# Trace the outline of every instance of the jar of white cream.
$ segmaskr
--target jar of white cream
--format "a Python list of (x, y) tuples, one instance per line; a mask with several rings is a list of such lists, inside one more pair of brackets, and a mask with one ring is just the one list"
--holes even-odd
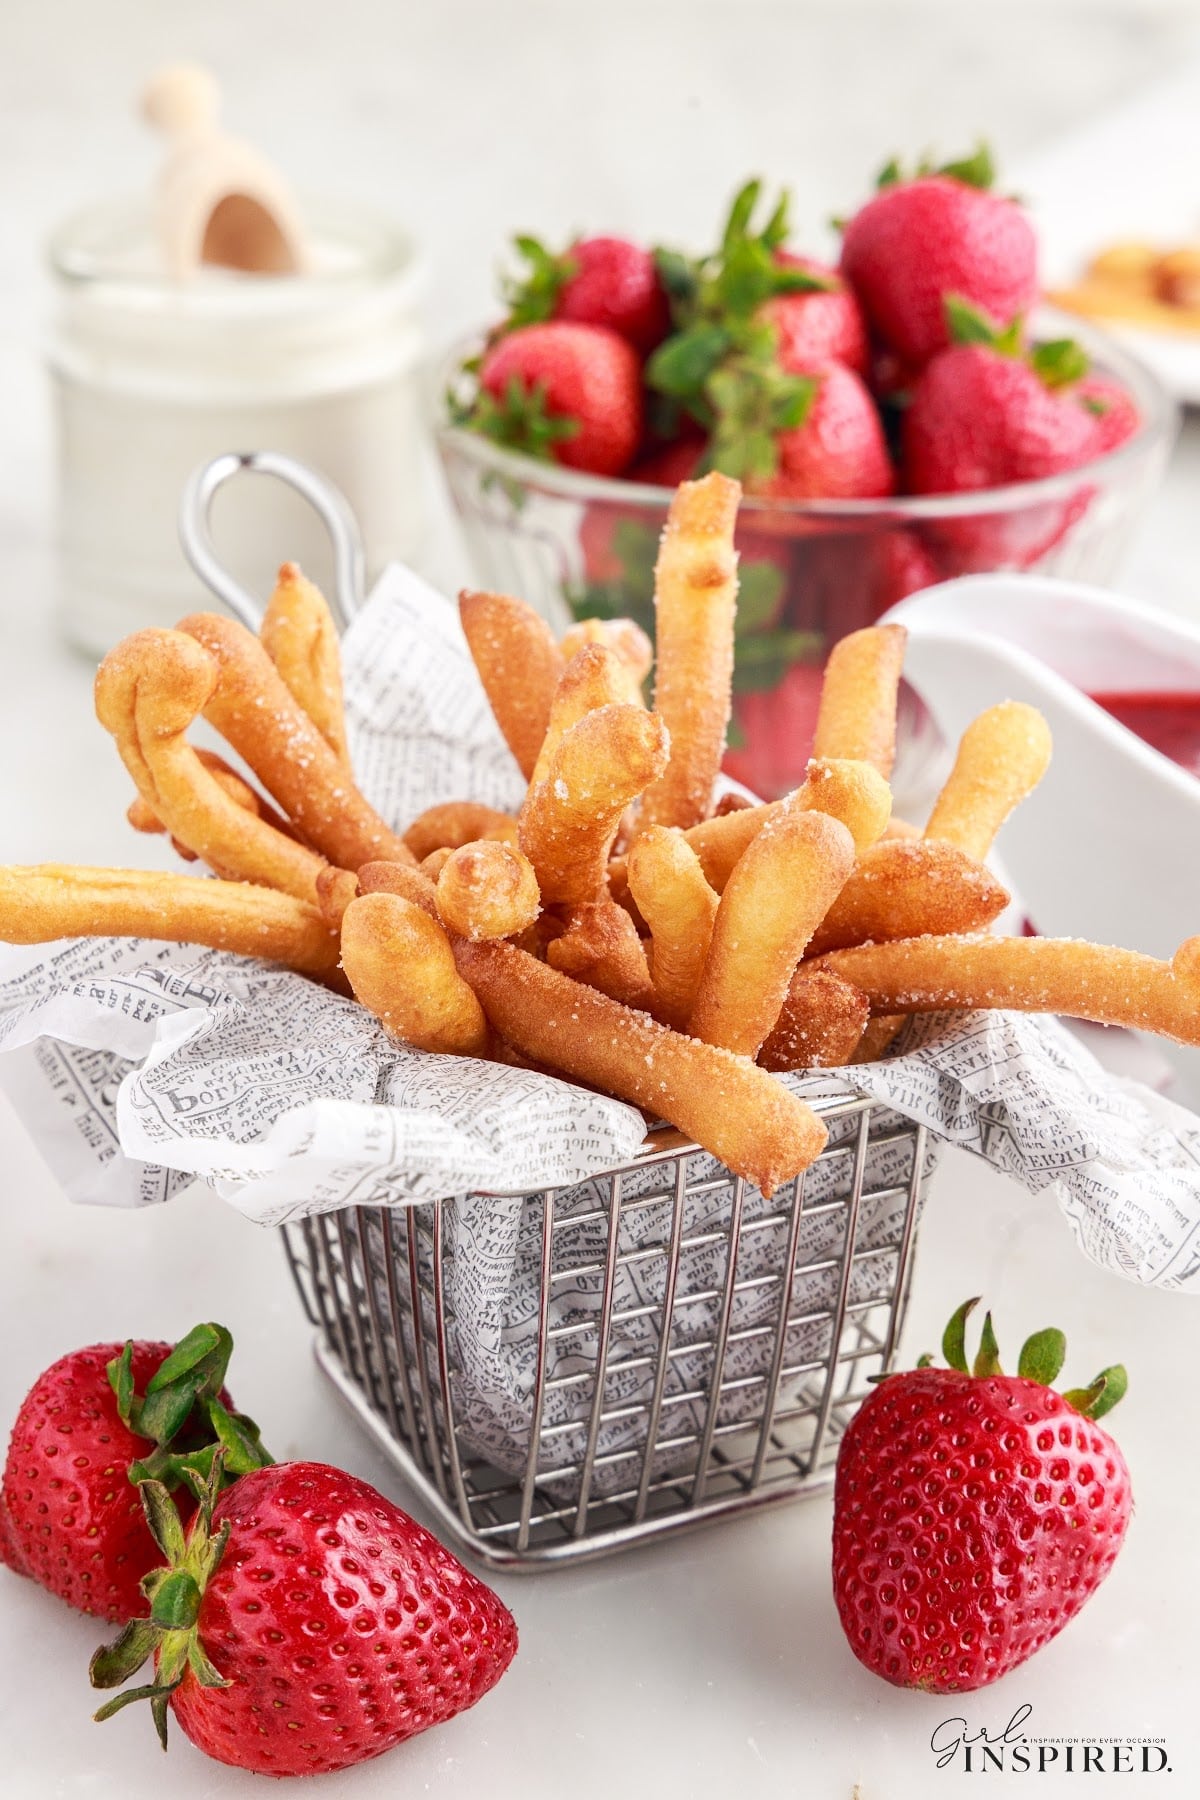
[[(411, 560), (420, 548), (422, 516), (422, 335), (417, 308), (423, 272), (413, 242), (390, 222), (364, 213), (310, 203), (303, 205), (308, 250), (301, 271), (267, 275), (205, 264), (183, 282), (164, 269), (154, 214), (148, 205), (98, 206), (64, 225), (49, 247), (57, 300), (48, 357), (56, 398), (59, 473), (60, 607), (65, 632), (79, 647), (99, 655), (131, 629), (173, 622), (196, 604), (199, 589), (179, 553), (175, 523), (181, 490), (194, 468), (222, 452), (267, 449), (285, 452), (329, 477), (344, 493), (362, 526), (369, 574), (391, 560)], [(225, 565), (253, 592), (270, 593), (278, 562), (295, 559), (320, 580), (329, 552), (310, 510), (281, 484), (233, 484), (214, 509), (214, 529)]]

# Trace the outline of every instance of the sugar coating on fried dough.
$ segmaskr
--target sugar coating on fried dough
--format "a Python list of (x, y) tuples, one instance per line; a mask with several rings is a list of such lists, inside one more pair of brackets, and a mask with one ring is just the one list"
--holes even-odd
[(487, 838), (517, 844), (517, 822), (513, 816), (483, 804), (469, 801), (450, 801), (436, 804), (426, 809), (412, 822), (403, 834), (403, 841), (419, 863), (434, 850), (442, 848), (456, 849), (468, 843)]
[(278, 962), (303, 972), (324, 975), (337, 963), (337, 936), (314, 905), (263, 886), (167, 872), (51, 865), (0, 868), (0, 941), (33, 944), (73, 936), (126, 936), (189, 943)]
[(530, 779), (547, 729), (553, 697), (565, 660), (547, 623), (527, 604), (502, 594), (463, 590), (459, 600), (460, 619), (473, 660), (500, 730), (526, 779)]
[(925, 830), (925, 837), (951, 843), (979, 862), (987, 856), (1002, 824), (1012, 811), (1037, 786), (1048, 768), (1052, 752), (1052, 737), (1046, 721), (1036, 709), (1022, 702), (1008, 701), (988, 709), (971, 723), (963, 734), (952, 771), (936, 801)]
[(655, 571), (656, 641), (655, 711), (670, 732), (671, 754), (666, 770), (643, 797), (639, 828), (657, 824), (688, 828), (706, 817), (724, 749), (731, 704), (737, 581), (734, 529), (741, 489), (737, 482), (715, 472), (700, 481), (682, 483), (671, 501)]
[(294, 562), (285, 562), (279, 569), (276, 586), (260, 624), (260, 639), (283, 681), (340, 761), (349, 769), (350, 762), (345, 725), (341, 657), (337, 629), (324, 596)]
[(977, 932), (997, 918), (1009, 902), (1010, 895), (988, 869), (948, 843), (934, 840), (885, 839), (866, 851), (814, 935), (808, 953), (813, 956), (866, 941), (885, 941), (928, 934), (941, 935)]
[(907, 636), (903, 625), (871, 626), (850, 634), (834, 645), (825, 667), (813, 751), (815, 757), (867, 761), (886, 779), (891, 775), (895, 755), (897, 698)]
[(125, 639), (101, 661), (95, 680), (96, 716), (112, 736), (143, 801), (170, 833), (223, 877), (261, 883), (315, 904), (317, 879), (326, 859), (274, 827), (231, 795), (219, 777), (187, 742), (185, 731), (210, 702), (219, 680), (219, 668), (211, 654), (190, 636), (177, 631), (147, 629)]
[(218, 664), (218, 679), (203, 713), (256, 774), (305, 839), (335, 865), (355, 871), (365, 861), (382, 858), (409, 861), (410, 852), (362, 796), (347, 769), (285, 685), (257, 637), (232, 619), (202, 612), (182, 620), (178, 629), (200, 643)]
[(846, 1066), (855, 1054), (869, 1021), (869, 1000), (858, 988), (827, 970), (818, 970), (802, 965), (793, 976), (776, 1024), (762, 1046), (758, 1059), (761, 1066), (773, 1072)]
[(876, 1014), (953, 1010), (1002, 1009), (1050, 1013), (1146, 1030), (1185, 1044), (1200, 1044), (1200, 936), (1187, 940), (1169, 963), (1135, 952), (1072, 939), (930, 936), (846, 949), (828, 954), (817, 966), (831, 969), (865, 991)]
[(569, 659), (587, 644), (598, 644), (610, 650), (617, 656), (625, 671), (627, 692), (623, 697), (635, 703), (642, 700), (642, 688), (653, 664), (654, 647), (647, 633), (631, 618), (600, 619), (590, 618), (578, 622), (564, 634), (560, 645), (563, 655)]
[(767, 1195), (811, 1165), (825, 1144), (827, 1131), (809, 1107), (749, 1060), (687, 1038), (556, 971), (508, 943), (468, 944), (459, 939), (454, 946), (458, 966), (476, 992), (495, 1031), (523, 1054), (574, 1079), (602, 1088), (674, 1125)]
[[(606, 705), (631, 704), (626, 674), (617, 656), (603, 645), (583, 645), (567, 663), (557, 684), (545, 735), (530, 781), (531, 787), (546, 779), (554, 755), (567, 731), (588, 713)], [(642, 705), (640, 695), (634, 703)]]
[(514, 936), (531, 926), (540, 912), (540, 893), (532, 865), (520, 850), (503, 842), (482, 840), (450, 850), (436, 881), (436, 905), (445, 928), (473, 941)]
[(620, 703), (591, 711), (567, 732), (553, 757), (547, 779), (529, 790), (519, 820), (519, 842), (534, 867), (544, 904), (580, 904), (604, 896), (608, 856), (625, 807), (639, 796), (666, 766), (669, 740), (663, 722), (640, 707)]
[(545, 957), (551, 967), (629, 1006), (641, 1010), (653, 1010), (654, 992), (645, 950), (630, 914), (609, 898), (569, 909), (565, 918), (565, 930), (546, 944)]
[(704, 876), (700, 861), (683, 833), (675, 828), (652, 826), (639, 837), (630, 851), (627, 867), (630, 894), (652, 936), (655, 1015), (677, 1030), (686, 1029), (706, 962), (719, 900)]
[(358, 887), (362, 894), (381, 892), (397, 894), (420, 907), (434, 917), (438, 917), (435, 881), (422, 870), (409, 865), (387, 861), (373, 861), (363, 865), (357, 872)]
[(714, 922), (711, 945), (689, 1023), (691, 1035), (753, 1058), (775, 1025), (794, 972), (812, 934), (845, 883), (854, 865), (854, 842), (844, 825), (822, 813), (786, 810), (765, 825), (746, 850), (727, 883)]
[(818, 811), (836, 819), (848, 829), (859, 853), (878, 840), (890, 816), (891, 796), (886, 780), (870, 764), (861, 760), (813, 759), (809, 764), (805, 782), (790, 795), (777, 802), (742, 808), (706, 820), (687, 831), (687, 840), (699, 858), (707, 881), (720, 894), (742, 854), (766, 824), (787, 811)]
[(356, 998), (378, 1017), (390, 1034), (413, 1047), (431, 1052), (480, 1056), (488, 1051), (488, 1030), (479, 1003), (456, 969), (450, 943), (440, 922), (420, 907), (394, 893), (374, 892), (353, 900), (343, 916), (341, 932), (342, 966)]

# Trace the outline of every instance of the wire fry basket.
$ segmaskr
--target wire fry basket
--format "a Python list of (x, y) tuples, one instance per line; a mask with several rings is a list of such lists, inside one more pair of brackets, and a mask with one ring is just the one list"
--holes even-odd
[[(921, 1127), (848, 1090), (812, 1102), (830, 1129), (830, 1144), (810, 1170), (768, 1200), (669, 1127), (650, 1133), (637, 1159), (569, 1189), (505, 1196), (474, 1194), (412, 1206), (355, 1208), (283, 1228), (291, 1268), (316, 1334), (317, 1363), (456, 1545), (492, 1567), (522, 1570), (599, 1557), (626, 1546), (811, 1492), (831, 1482), (840, 1436), (874, 1375), (890, 1367), (906, 1305), (916, 1222), (935, 1147)], [(480, 1304), (496, 1259), (479, 1245), (479, 1223), (495, 1223), (500, 1208), (516, 1251), (494, 1307)]]

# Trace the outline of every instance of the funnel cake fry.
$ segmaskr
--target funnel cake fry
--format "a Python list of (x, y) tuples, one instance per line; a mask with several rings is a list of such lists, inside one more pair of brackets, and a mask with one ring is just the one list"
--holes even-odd
[(777, 1022), (762, 1047), (757, 1061), (771, 1072), (847, 1066), (855, 1054), (869, 1021), (869, 1002), (863, 992), (828, 971), (801, 965), (793, 976)]
[(218, 667), (217, 682), (203, 707), (204, 714), (260, 779), (304, 838), (333, 864), (353, 871), (366, 861), (385, 858), (411, 863), (411, 853), (360, 794), (349, 772), (287, 688), (258, 639), (237, 621), (203, 612), (181, 620), (178, 629), (206, 648)]
[(418, 906), (395, 894), (376, 892), (352, 900), (343, 917), (341, 935), (342, 966), (356, 998), (378, 1017), (388, 1032), (410, 1046), (430, 1052), (486, 1056), (489, 1036), (483, 1013), (471, 989), (458, 974), (448, 938), (439, 922)]
[(545, 959), (551, 967), (634, 1009), (654, 1011), (654, 990), (645, 951), (631, 916), (613, 901), (606, 899), (569, 909), (565, 930), (546, 945)]
[(520, 816), (518, 838), (536, 873), (544, 904), (578, 904), (601, 898), (605, 888), (608, 855), (625, 807), (642, 793), (667, 764), (668, 735), (660, 719), (639, 707), (620, 703), (591, 711), (567, 732), (554, 755), (548, 778), (529, 791)]
[(436, 906), (446, 930), (473, 940), (510, 937), (532, 926), (540, 911), (539, 889), (532, 865), (520, 850), (504, 843), (484, 840), (451, 851), (436, 880)]
[(656, 824), (689, 828), (707, 816), (724, 748), (731, 707), (735, 618), (738, 583), (734, 528), (741, 489), (738, 483), (714, 471), (699, 481), (682, 483), (671, 502), (655, 570), (656, 640), (655, 711), (670, 733), (671, 755), (665, 772), (644, 795), (639, 828)]
[(546, 622), (524, 602), (502, 595), (464, 589), (459, 598), (460, 619), (474, 663), (503, 736), (526, 779), (530, 779), (545, 735), (555, 689), (566, 662)]
[(864, 628), (841, 639), (832, 649), (824, 672), (813, 751), (815, 757), (868, 761), (887, 779), (891, 774), (895, 753), (897, 695), (907, 636), (905, 628), (896, 624)]
[(632, 618), (603, 619), (590, 618), (578, 622), (564, 634), (559, 648), (568, 660), (587, 644), (598, 644), (614, 652), (623, 667), (627, 690), (621, 697), (635, 703), (641, 703), (643, 699), (642, 688), (654, 662), (654, 647), (648, 635)]
[[(295, 836), (288, 821), (279, 813), (217, 753), (202, 747), (196, 747), (195, 754), (203, 766), (208, 770), (234, 803), (288, 836)], [(165, 826), (142, 796), (138, 794), (128, 807), (126, 816), (131, 827), (140, 833), (153, 835), (165, 832)], [(195, 851), (173, 838), (173, 847), (180, 856), (189, 861), (198, 860)]]
[(1052, 751), (1051, 733), (1043, 717), (1034, 707), (1010, 700), (987, 710), (968, 726), (960, 743), (955, 764), (934, 806), (924, 832), (925, 838), (950, 842), (980, 863), (985, 859), (1002, 824), (1017, 805), (1038, 785), (1050, 763)]
[(360, 894), (380, 892), (396, 894), (419, 906), (433, 917), (438, 918), (435, 881), (420, 869), (404, 864), (387, 861), (373, 861), (363, 865), (356, 873)]
[(458, 939), (453, 947), (459, 968), (474, 989), (494, 1030), (524, 1055), (571, 1078), (604, 1089), (675, 1125), (767, 1195), (811, 1165), (825, 1144), (827, 1131), (809, 1107), (749, 1060), (687, 1038), (556, 971), (509, 943), (470, 944)]
[(304, 576), (297, 564), (286, 561), (279, 569), (276, 587), (261, 620), (260, 634), (265, 650), (291, 693), (346, 769), (351, 767), (345, 727), (341, 660), (337, 629), (321, 590)]
[(98, 668), (95, 685), (96, 713), (102, 725), (109, 730), (146, 806), (171, 834), (209, 864), (220, 876), (269, 885), (315, 905), (317, 877), (326, 865), (324, 858), (287, 836), (233, 798), (183, 734), (211, 699), (218, 680), (217, 663), (193, 638), (176, 631), (151, 629), (133, 634), (110, 652)]
[(640, 696), (631, 701), (626, 673), (618, 657), (602, 645), (584, 645), (568, 662), (557, 685), (544, 738), (530, 781), (531, 788), (547, 778), (554, 754), (567, 731), (588, 713), (606, 705), (623, 704), (643, 705)]
[(900, 1013), (952, 1010), (1003, 1009), (1056, 1014), (1146, 1030), (1185, 1044), (1200, 1045), (1200, 936), (1186, 940), (1169, 963), (1134, 952), (1071, 939), (930, 936), (835, 951), (814, 965), (834, 971), (867, 993), (873, 1012)]
[(653, 949), (654, 1014), (676, 1030), (686, 1030), (708, 955), (719, 899), (705, 878), (700, 861), (681, 830), (653, 825), (638, 838), (628, 856), (629, 893), (650, 931)]
[(304, 973), (326, 975), (337, 966), (337, 936), (316, 908), (294, 897), (256, 885), (174, 873), (50, 864), (41, 866), (0, 868), (0, 940), (11, 943), (40, 943), (73, 936), (124, 936), (190, 943), (278, 962)]
[(492, 839), (517, 845), (517, 821), (513, 816), (483, 804), (469, 801), (453, 801), (435, 804), (420, 814), (403, 834), (404, 842), (419, 864), (435, 850), (443, 848), (456, 849), (481, 839)]
[(812, 956), (868, 941), (886, 941), (923, 935), (947, 935), (979, 931), (1000, 915), (1011, 897), (988, 869), (945, 841), (886, 839), (865, 852), (813, 937), (808, 953)]
[(794, 972), (815, 929), (846, 882), (854, 863), (854, 843), (845, 827), (822, 813), (786, 811), (768, 823), (748, 847), (726, 886), (714, 922), (711, 945), (689, 1023), (691, 1035), (753, 1058), (775, 1025)]

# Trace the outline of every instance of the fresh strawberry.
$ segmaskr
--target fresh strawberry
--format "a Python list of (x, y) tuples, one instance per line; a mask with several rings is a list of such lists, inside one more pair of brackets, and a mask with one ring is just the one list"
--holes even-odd
[(138, 1585), (158, 1559), (129, 1470), (148, 1470), (178, 1485), (183, 1460), (207, 1468), (218, 1435), (231, 1445), (230, 1471), (256, 1466), (266, 1458), (253, 1427), (233, 1413), (222, 1383), (231, 1345), (228, 1333), (216, 1326), (200, 1326), (176, 1348), (157, 1342), (97, 1344), (63, 1357), (39, 1377), (20, 1408), (13, 1430), (0, 1492), (0, 1543), (8, 1539), (4, 1561), (81, 1611), (118, 1622), (146, 1609)]
[(1095, 454), (1104, 454), (1117, 448), (1135, 434), (1141, 426), (1141, 416), (1132, 395), (1114, 378), (1094, 372), (1086, 376), (1073, 390), (1075, 399), (1090, 413), (1095, 423)]
[(637, 355), (626, 339), (602, 327), (555, 321), (521, 327), (500, 337), (485, 353), (479, 371), (479, 392), (473, 404), (458, 415), (460, 421), (501, 443), (535, 456), (598, 474), (621, 474), (634, 456), (642, 434), (641, 370)]
[(746, 491), (775, 498), (861, 498), (885, 496), (894, 492), (894, 476), (878, 412), (864, 382), (849, 368), (833, 363), (803, 372), (813, 383), (812, 400), (801, 422), (776, 434), (777, 472), (766, 478), (749, 476)]
[(702, 432), (686, 431), (679, 437), (639, 458), (628, 472), (628, 478), (645, 484), (674, 488), (681, 482), (693, 478), (706, 451), (707, 440)]
[(894, 1684), (943, 1693), (977, 1689), (1021, 1664), (1066, 1626), (1111, 1570), (1132, 1512), (1130, 1482), (1124, 1458), (1110, 1435), (1095, 1423), (1126, 1391), (1125, 1370), (1108, 1368), (1086, 1389), (1061, 1394), (1051, 1389), (1065, 1358), (1065, 1338), (1056, 1330), (1039, 1331), (1022, 1349), (1017, 1377), (1003, 1375), (989, 1314), (978, 1354), (968, 1372), (963, 1333), (972, 1300), (954, 1314), (942, 1343), (949, 1369), (933, 1368), (928, 1357), (913, 1371), (885, 1377), (849, 1425), (839, 1451), (834, 1502), (833, 1583), (838, 1611), (851, 1648), (865, 1666)]
[(870, 368), (870, 350), (865, 319), (854, 293), (835, 270), (811, 258), (780, 250), (776, 259), (783, 267), (801, 270), (826, 285), (768, 300), (759, 315), (770, 320), (777, 334), (777, 355), (781, 366), (794, 374), (830, 362), (841, 362), (865, 379)]
[(816, 726), (822, 680), (821, 663), (794, 663), (772, 688), (739, 692), (733, 697), (734, 735), (723, 762), (723, 771), (765, 799), (774, 799), (794, 789), (802, 780), (811, 752)]
[(527, 272), (504, 286), (510, 324), (517, 326), (554, 319), (603, 327), (622, 335), (644, 358), (664, 339), (670, 328), (669, 302), (653, 253), (621, 237), (601, 236), (578, 240), (560, 255), (548, 251), (537, 239), (523, 235), (513, 241), (527, 265)]
[(940, 571), (929, 550), (913, 530), (900, 527), (888, 530), (872, 544), (874, 571), (872, 585), (876, 610), (875, 617), (908, 596), (935, 584), (941, 579)]
[(125, 1691), (100, 1710), (99, 1719), (147, 1696), (165, 1748), (168, 1704), (185, 1734), (206, 1754), (226, 1764), (274, 1776), (326, 1773), (364, 1761), (473, 1705), (500, 1679), (517, 1649), (516, 1625), (501, 1600), (431, 1535), (365, 1482), (327, 1465), (298, 1461), (247, 1474), (215, 1502), (211, 1483), (186, 1542), (174, 1504), (159, 1483), (143, 1484), (146, 1514), (168, 1565), (147, 1578), (152, 1617), (129, 1626), (115, 1643), (92, 1659), (92, 1684), (104, 1688), (120, 1686), (153, 1652), (155, 1685)]
[(1036, 239), (1028, 218), (1017, 203), (989, 191), (994, 175), (989, 155), (983, 149), (971, 159), (904, 181), (893, 164), (883, 173), (880, 190), (845, 225), (840, 270), (853, 287), (871, 323), (890, 349), (910, 363), (922, 364), (949, 342), (943, 303), (949, 294), (960, 294), (999, 325), (1030, 308), (1037, 296)]

